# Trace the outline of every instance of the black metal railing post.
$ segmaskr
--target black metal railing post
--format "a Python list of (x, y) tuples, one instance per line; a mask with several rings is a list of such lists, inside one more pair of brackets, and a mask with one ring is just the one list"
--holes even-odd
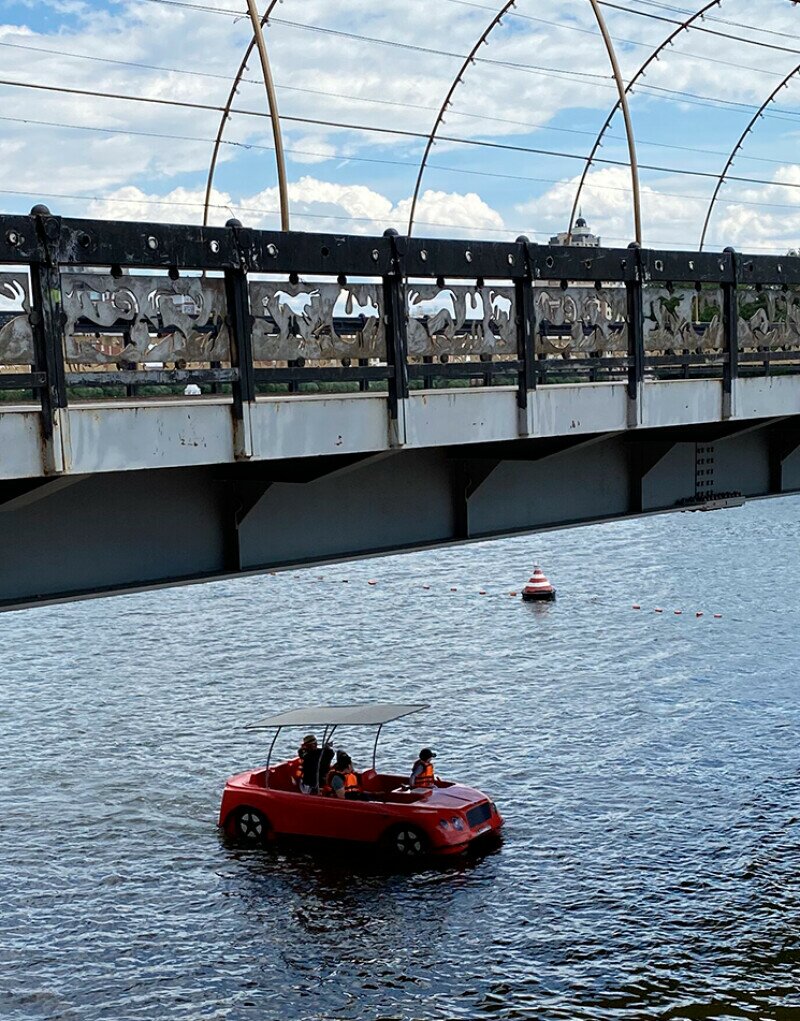
[(627, 376), (628, 422), (631, 427), (639, 424), (641, 416), (640, 398), (642, 385), (644, 380), (644, 330), (642, 266), (639, 245), (635, 242), (627, 246), (635, 260), (634, 276), (626, 282), (628, 330), (628, 369)]
[(239, 258), (239, 267), (225, 269), (225, 283), (227, 307), (227, 319), (230, 339), (232, 364), (238, 371), (238, 378), (232, 382), (233, 410), (234, 418), (241, 422), (244, 417), (244, 406), (255, 399), (255, 387), (252, 348), (252, 323), (249, 301), (247, 272), (249, 267), (248, 254), (248, 235), (238, 220), (232, 219), (225, 224), (233, 231), (235, 248)]
[(529, 246), (529, 239), (522, 235), (516, 239), (521, 244), (524, 271), (522, 276), (514, 279), (517, 321), (518, 357), (521, 364), (518, 374), (518, 386), (517, 403), (520, 410), (526, 410), (528, 403), (528, 392), (536, 389), (535, 340), (536, 321), (533, 291), (533, 272)]
[[(68, 401), (64, 363), (61, 285), (58, 261), (58, 246), (61, 233), (61, 219), (52, 215), (46, 206), (36, 204), (30, 212), (35, 218), (37, 234), (44, 252), (44, 260), (32, 262), (30, 266), (31, 292), (31, 307), (30, 320), (33, 334), (36, 368), (46, 374), (46, 384), (41, 390), (43, 435), (46, 443), (52, 443), (58, 410), (67, 407)], [(61, 459), (56, 455), (56, 464)]]
[(389, 228), (383, 233), (391, 245), (391, 270), (383, 279), (383, 293), (385, 320), (387, 364), (392, 368), (388, 381), (388, 398), (390, 419), (393, 423), (397, 422), (399, 414), (399, 401), (407, 399), (409, 392), (408, 383), (407, 334), (406, 305), (404, 275), (404, 251), (403, 242), (395, 229)]
[(722, 288), (723, 321), (725, 352), (726, 357), (723, 366), (723, 417), (731, 417), (734, 412), (734, 399), (735, 383), (739, 374), (738, 311), (738, 299), (737, 292), (738, 270), (736, 251), (729, 246), (723, 251), (730, 256), (731, 268), (730, 280), (723, 281)]

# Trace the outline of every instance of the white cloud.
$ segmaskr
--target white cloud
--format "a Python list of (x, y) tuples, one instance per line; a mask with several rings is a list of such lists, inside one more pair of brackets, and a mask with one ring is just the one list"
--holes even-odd
[[(363, 234), (382, 233), (388, 226), (405, 231), (411, 199), (404, 199), (395, 205), (385, 195), (364, 186), (342, 186), (307, 176), (290, 184), (289, 193), (294, 228), (302, 230), (341, 231)], [(146, 192), (134, 186), (125, 186), (90, 204), (89, 215), (101, 219), (150, 220), (172, 222), (201, 219), (205, 190), (177, 188), (165, 193)], [(503, 218), (474, 193), (463, 194), (427, 191), (422, 194), (417, 208), (418, 234), (437, 234), (446, 226), (449, 233), (480, 234), (481, 230), (504, 230)], [(211, 196), (209, 223), (219, 225), (234, 215), (251, 227), (278, 227), (279, 191), (275, 186), (234, 201), (229, 193), (214, 189)]]
[[(779, 182), (800, 183), (800, 164), (777, 168), (773, 176), (774, 182), (732, 191), (723, 186), (712, 213), (705, 247), (714, 250), (730, 245), (740, 249), (785, 251), (800, 244), (800, 188), (784, 188)], [(644, 183), (640, 189), (645, 245), (693, 249), (697, 247), (715, 183), (713, 179), (691, 183), (679, 179), (666, 177), (657, 184)], [(606, 168), (589, 173), (582, 194), (582, 208), (591, 228), (609, 245), (624, 245), (633, 239), (633, 221), (631, 179), (627, 168)], [(575, 176), (560, 182), (535, 199), (516, 207), (516, 212), (532, 230), (540, 232), (539, 241), (546, 235), (566, 230), (579, 178)]]
[[(459, 227), (476, 237), (483, 230), (505, 230), (505, 224), (499, 212), (492, 208), (477, 194), (473, 192), (463, 194), (430, 190), (426, 190), (419, 196), (415, 212), (416, 234), (435, 235), (444, 228), (451, 230)], [(411, 199), (403, 199), (398, 203), (394, 212), (399, 221), (398, 229), (405, 231), (410, 211)]]

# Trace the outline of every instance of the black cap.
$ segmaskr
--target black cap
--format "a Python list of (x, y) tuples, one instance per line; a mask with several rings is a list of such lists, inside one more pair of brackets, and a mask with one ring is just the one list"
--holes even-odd
[(436, 753), (429, 748), (423, 748), (420, 752), (419, 758), (426, 761), (432, 758), (436, 758)]

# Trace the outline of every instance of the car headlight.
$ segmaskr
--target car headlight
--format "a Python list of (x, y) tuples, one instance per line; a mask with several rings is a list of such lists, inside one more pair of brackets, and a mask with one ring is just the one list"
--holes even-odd
[(450, 820), (452, 824), (455, 829), (460, 831), (464, 829), (464, 824), (462, 820), (458, 817), (454, 817)]
[(444, 830), (450, 829), (450, 823), (446, 819), (442, 819), (438, 821), (438, 826)]

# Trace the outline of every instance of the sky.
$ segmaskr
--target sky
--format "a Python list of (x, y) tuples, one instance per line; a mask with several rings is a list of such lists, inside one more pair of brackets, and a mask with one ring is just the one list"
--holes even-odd
[[(61, 215), (200, 223), (212, 148), (232, 81), (252, 37), (244, 0), (0, 0), (0, 169), (0, 199), (6, 212), (26, 211), (39, 200)], [(408, 229), (410, 202), (428, 133), (458, 69), (499, 8), (498, 0), (280, 0), (265, 31), (282, 119), (293, 229), (373, 234)], [(630, 94), (642, 193), (643, 244), (654, 247), (697, 248), (718, 174), (755, 111), (788, 74), (789, 79), (745, 138), (712, 211), (705, 247), (781, 253), (800, 244), (800, 6), (791, 0), (720, 0), (694, 28), (680, 33)], [(618, 94), (590, 0), (519, 0), (492, 32), (459, 82), (423, 175), (414, 234), (510, 240), (523, 233), (539, 243), (566, 229), (584, 162)], [(253, 54), (233, 106), (224, 134), (211, 197), (209, 223), (222, 224), (233, 215), (252, 227), (279, 227), (276, 162), (260, 65)], [(582, 213), (605, 245), (622, 246), (634, 239), (630, 169), (622, 116), (615, 115), (582, 191)], [(601, 5), (626, 83), (654, 49), (700, 5), (662, 0), (608, 0)], [(151, 103), (22, 87), (14, 82), (162, 100)]]

